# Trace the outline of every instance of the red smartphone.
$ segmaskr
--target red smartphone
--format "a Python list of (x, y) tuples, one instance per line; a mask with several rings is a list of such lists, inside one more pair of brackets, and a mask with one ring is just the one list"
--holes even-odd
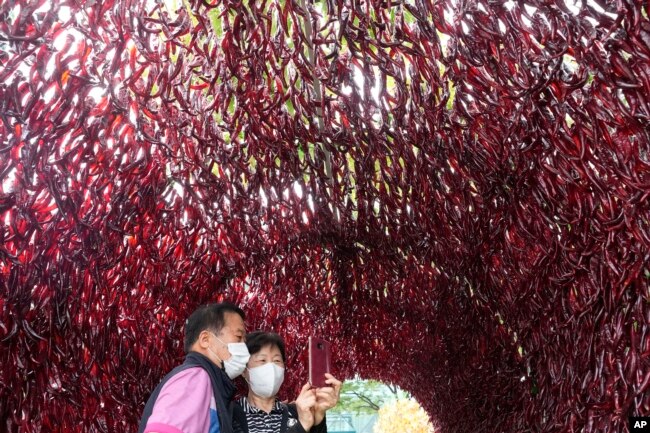
[(326, 380), (325, 373), (330, 373), (331, 367), (330, 342), (323, 339), (315, 337), (309, 337), (309, 381), (312, 387), (323, 387), (330, 386), (324, 381)]

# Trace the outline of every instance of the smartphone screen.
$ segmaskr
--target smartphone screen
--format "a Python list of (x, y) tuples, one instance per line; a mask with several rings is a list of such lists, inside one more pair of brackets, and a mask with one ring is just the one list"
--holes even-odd
[(330, 373), (331, 366), (330, 355), (330, 343), (323, 339), (315, 337), (309, 337), (309, 381), (312, 387), (323, 387), (328, 386), (325, 382), (326, 378), (324, 373)]

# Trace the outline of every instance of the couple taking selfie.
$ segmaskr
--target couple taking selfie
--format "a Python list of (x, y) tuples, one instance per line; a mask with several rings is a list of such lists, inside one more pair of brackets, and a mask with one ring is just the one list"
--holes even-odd
[[(257, 331), (246, 335), (244, 312), (238, 307), (229, 303), (202, 305), (188, 318), (185, 328), (184, 348), (186, 355), (184, 363), (171, 371), (154, 390), (146, 404), (139, 428), (139, 433), (308, 433), (326, 433), (325, 412), (337, 404), (342, 383), (328, 373), (323, 373), (304, 385), (293, 403), (286, 404), (278, 400), (276, 396), (284, 379), (286, 355), (283, 339), (277, 333)], [(236, 390), (233, 380), (242, 374), (248, 385), (248, 395), (233, 401)]]

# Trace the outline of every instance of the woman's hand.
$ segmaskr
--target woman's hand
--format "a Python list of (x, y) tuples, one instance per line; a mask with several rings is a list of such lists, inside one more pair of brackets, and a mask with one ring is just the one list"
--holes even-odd
[(326, 411), (336, 406), (339, 400), (342, 382), (337, 379), (329, 373), (326, 373), (326, 382), (329, 386), (315, 389), (316, 400), (314, 414), (314, 425), (318, 425), (323, 421)]
[(300, 393), (295, 402), (298, 414), (298, 419), (305, 431), (309, 431), (314, 424), (314, 410), (316, 403), (316, 395), (310, 384), (306, 383), (302, 388)]

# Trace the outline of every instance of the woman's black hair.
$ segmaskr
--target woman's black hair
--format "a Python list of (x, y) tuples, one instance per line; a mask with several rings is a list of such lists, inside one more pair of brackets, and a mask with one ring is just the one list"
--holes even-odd
[(246, 335), (246, 343), (249, 353), (252, 355), (258, 352), (263, 348), (269, 346), (274, 346), (279, 348), (283, 362), (286, 362), (285, 344), (282, 338), (276, 332), (254, 331)]

